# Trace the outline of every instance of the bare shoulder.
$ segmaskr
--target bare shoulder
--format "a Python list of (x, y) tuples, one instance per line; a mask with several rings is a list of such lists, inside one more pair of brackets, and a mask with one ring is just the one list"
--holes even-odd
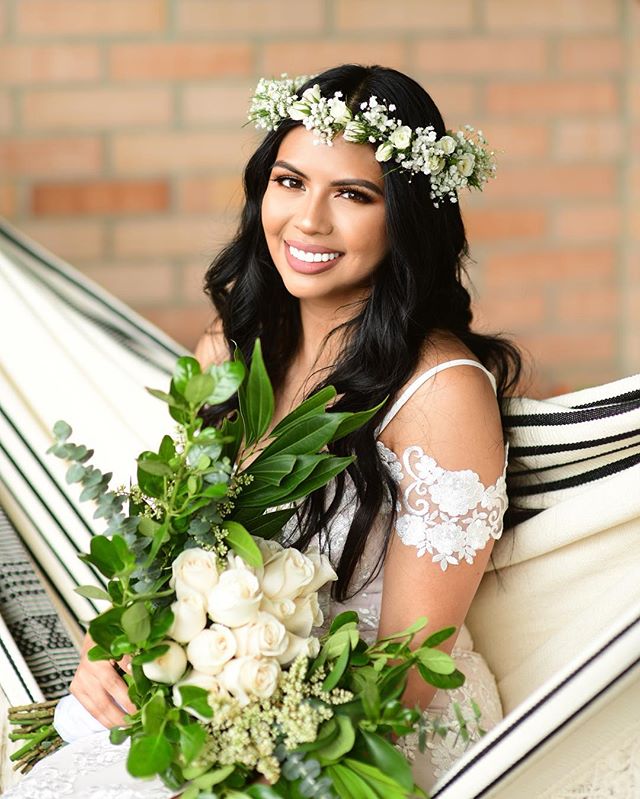
[(231, 355), (225, 338), (220, 317), (216, 316), (214, 320), (208, 325), (197, 343), (194, 354), (203, 369), (213, 364), (219, 364), (230, 359)]
[[(425, 381), (402, 406), (385, 431), (389, 446), (397, 452), (412, 444), (420, 444), (426, 452), (431, 452), (443, 467), (450, 469), (473, 468), (481, 472), (493, 473), (495, 466), (501, 464), (504, 458), (503, 432), (499, 408), (492, 382), (483, 370), (471, 365), (462, 364), (440, 371)], [(419, 364), (409, 384), (418, 376), (438, 365), (452, 360), (465, 359), (481, 362), (456, 336), (441, 334), (433, 337), (431, 342), (425, 347)]]

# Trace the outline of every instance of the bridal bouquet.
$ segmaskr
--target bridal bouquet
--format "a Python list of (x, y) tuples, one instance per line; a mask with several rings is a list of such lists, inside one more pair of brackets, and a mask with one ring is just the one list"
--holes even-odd
[[(424, 618), (400, 633), (369, 645), (359, 636), (356, 612), (338, 615), (323, 636), (312, 633), (324, 620), (318, 596), (337, 578), (326, 555), (281, 546), (275, 539), (301, 499), (345, 469), (354, 458), (330, 455), (325, 446), (366, 423), (381, 406), (357, 413), (325, 411), (336, 392), (332, 386), (316, 392), (277, 424), (265, 438), (274, 413), (274, 397), (257, 340), (248, 369), (238, 348), (231, 361), (202, 370), (194, 358), (178, 359), (168, 393), (147, 389), (166, 404), (177, 425), (177, 436), (164, 435), (157, 451), (143, 451), (137, 459), (137, 485), (108, 491), (110, 476), (87, 464), (93, 452), (69, 441), (72, 430), (64, 421), (54, 425), (55, 442), (50, 451), (70, 462), (66, 480), (83, 484), (80, 499), (96, 501), (95, 517), (107, 520), (105, 532), (92, 538), (89, 553), (80, 556), (104, 574), (104, 587), (82, 586), (79, 594), (110, 603), (88, 626), (95, 645), (88, 653), (91, 660), (131, 658), (125, 678), (136, 712), (127, 716), (125, 725), (110, 731), (113, 744), (130, 739), (127, 769), (141, 779), (157, 775), (185, 799), (226, 797), (346, 799), (354, 797), (395, 799), (424, 794), (414, 783), (409, 762), (391, 741), (418, 730), (423, 740), (427, 731), (420, 709), (404, 707), (401, 700), (410, 667), (415, 666), (427, 682), (442, 688), (458, 687), (465, 679), (448, 655), (435, 648), (455, 631), (453, 627), (433, 633), (418, 648), (409, 648), (413, 637), (427, 623)], [(238, 408), (216, 427), (203, 427), (202, 407), (221, 405), (237, 392)]]

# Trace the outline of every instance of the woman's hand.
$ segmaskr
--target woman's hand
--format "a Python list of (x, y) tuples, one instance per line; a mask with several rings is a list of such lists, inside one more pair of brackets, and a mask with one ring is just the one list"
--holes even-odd
[[(134, 713), (137, 707), (128, 699), (127, 686), (110, 661), (90, 661), (87, 657), (87, 653), (95, 644), (87, 633), (83, 642), (79, 666), (70, 685), (70, 691), (92, 715), (107, 728), (118, 726), (124, 723), (124, 713), (118, 705), (122, 706), (126, 712)], [(126, 671), (129, 667), (129, 657), (123, 657), (118, 664)]]

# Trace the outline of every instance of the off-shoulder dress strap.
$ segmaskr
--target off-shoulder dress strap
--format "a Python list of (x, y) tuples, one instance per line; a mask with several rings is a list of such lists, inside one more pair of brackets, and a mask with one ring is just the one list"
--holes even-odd
[(436, 365), (421, 374), (414, 380), (408, 386), (394, 403), (376, 430), (376, 436), (377, 438), (380, 434), (414, 393), (429, 379), (445, 369), (461, 365), (468, 365), (476, 367), (485, 372), (489, 378), (495, 392), (496, 390), (496, 381), (494, 376), (483, 364), (471, 359), (454, 359)]

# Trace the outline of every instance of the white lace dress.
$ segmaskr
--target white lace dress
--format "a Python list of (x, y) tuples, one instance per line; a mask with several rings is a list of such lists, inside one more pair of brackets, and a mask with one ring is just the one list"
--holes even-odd
[[(379, 454), (400, 488), (396, 531), (405, 545), (415, 548), (417, 558), (429, 557), (445, 571), (464, 561), (471, 563), (479, 549), (502, 534), (502, 522), (507, 503), (505, 478), (507, 447), (503, 472), (492, 486), (484, 486), (476, 473), (470, 470), (449, 471), (442, 468), (417, 443), (406, 447), (400, 457), (377, 439)], [(125, 765), (129, 745), (114, 746), (109, 743), (107, 730), (87, 734), (62, 748), (44, 760), (3, 796), (8, 799), (166, 799), (174, 794), (157, 779), (141, 781), (128, 776)], [(438, 691), (426, 713), (453, 727), (455, 720), (452, 702), (457, 700), (467, 718), (471, 720), (470, 701), (474, 700), (481, 709), (481, 726), (487, 731), (502, 718), (502, 709), (494, 678), (481, 655), (473, 650), (473, 643), (467, 628), (463, 624), (452, 652), (458, 667), (466, 676), (465, 685), (453, 691)], [(399, 746), (412, 761), (416, 782), (426, 790), (430, 789), (466, 749), (467, 744), (451, 733), (444, 737), (430, 736), (425, 753), (418, 752), (416, 735), (408, 737)], [(383, 577), (382, 569), (372, 582), (345, 603), (333, 602), (326, 591), (320, 597), (327, 625), (337, 613), (351, 608), (359, 613), (364, 639), (375, 640), (380, 618)], [(355, 488), (347, 474), (343, 498), (328, 535), (330, 559), (337, 564), (353, 517)], [(475, 361), (460, 359), (442, 364), (415, 379), (394, 404), (377, 430), (377, 437), (413, 393), (438, 371), (466, 363), (483, 369), (496, 387), (492, 375)], [(383, 529), (384, 513), (374, 526), (354, 576), (355, 583), (370, 572), (376, 561)], [(283, 540), (295, 530), (295, 516), (283, 530)]]

